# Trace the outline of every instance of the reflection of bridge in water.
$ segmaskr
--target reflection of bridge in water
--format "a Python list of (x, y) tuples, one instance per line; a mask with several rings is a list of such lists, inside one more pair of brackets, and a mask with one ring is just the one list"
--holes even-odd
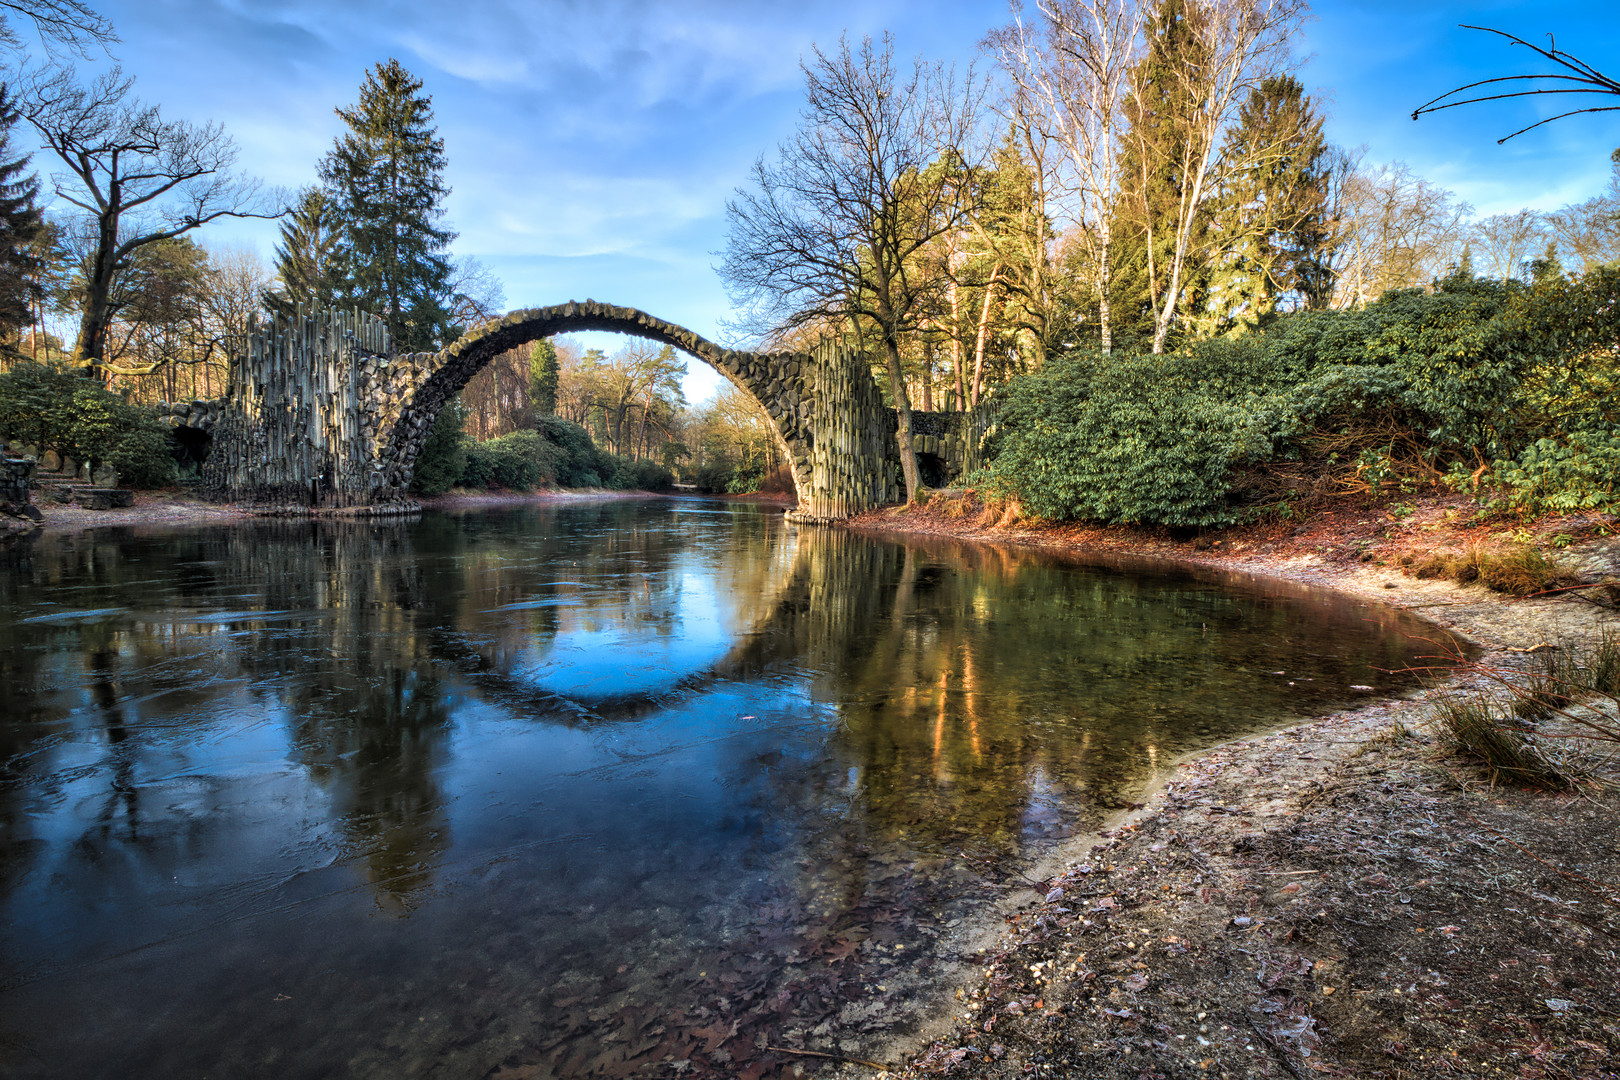
[[(514, 719), (586, 729), (623, 727), (716, 693), (821, 717), (828, 760), (773, 768), (762, 798), (783, 797), (824, 770), (858, 770), (862, 828), (901, 828), (922, 848), (999, 836), (1007, 844), (1063, 790), (1110, 804), (1157, 758), (1246, 729), (1255, 714), (1284, 715), (1330, 704), (1346, 685), (1407, 662), (1401, 645), (1364, 624), (1370, 613), (1290, 594), (1235, 593), (1218, 581), (1152, 579), (1080, 570), (1016, 549), (887, 543), (835, 530), (784, 530), (762, 515), (731, 515), (732, 575), (719, 587), (727, 640), (712, 654), (632, 693), (556, 691), (534, 676), (532, 658), (581, 626), (630, 625), (650, 644), (680, 633), (682, 573), (695, 542), (671, 529), (646, 527), (649, 505), (622, 502), (564, 512), (606, 548), (594, 556), (537, 517), (531, 533), (499, 527), (500, 515), (434, 516), (411, 526), (312, 521), (184, 532), (165, 541), (178, 598), (155, 611), (145, 590), (150, 554), (141, 538), (116, 534), (34, 554), (62, 564), (44, 572), (93, 579), (75, 603), (114, 614), (49, 628), (94, 662), (82, 675), (105, 719), (108, 753), (130, 756), (142, 745), (141, 695), (161, 694), (168, 716), (203, 716), (243, 697), (284, 720), (293, 757), (329, 796), (350, 850), (382, 892), (404, 898), (427, 883), (449, 842), (439, 771), (448, 758), (457, 699), (471, 694)], [(1307, 619), (1313, 633), (1343, 636), (1309, 684), (1253, 675), (1293, 650)], [(2, 701), (9, 714), (39, 717), (19, 732), (52, 732), (53, 713), (37, 699)], [(38, 652), (4, 643), (11, 693), (35, 680), (26, 669)], [(141, 813), (115, 768), (108, 773), (110, 811), (131, 820)], [(539, 597), (559, 602), (512, 610)], [(628, 565), (640, 590), (626, 589)], [(604, 588), (580, 588), (600, 574)]]

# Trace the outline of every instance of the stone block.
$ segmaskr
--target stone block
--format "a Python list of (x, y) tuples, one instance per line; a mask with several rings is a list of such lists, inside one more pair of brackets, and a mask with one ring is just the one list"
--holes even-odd
[(76, 493), (74, 502), (87, 509), (104, 510), (128, 507), (133, 505), (134, 493), (128, 489), (108, 488), (81, 489)]
[(117, 488), (118, 478), (116, 471), (109, 465), (104, 464), (93, 471), (92, 482), (95, 487), (106, 489)]

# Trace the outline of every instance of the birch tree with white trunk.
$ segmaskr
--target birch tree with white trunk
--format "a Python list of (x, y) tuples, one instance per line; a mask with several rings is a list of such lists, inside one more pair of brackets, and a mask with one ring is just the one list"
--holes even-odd
[[(1190, 51), (1197, 59), (1160, 69), (1163, 77), (1177, 80), (1181, 98), (1192, 103), (1191, 115), (1185, 116), (1187, 144), (1180, 148), (1178, 166), (1184, 177), (1173, 222), (1175, 234), (1167, 269), (1168, 288), (1155, 301), (1152, 352), (1162, 353), (1180, 303), (1180, 295), (1193, 258), (1193, 235), (1202, 204), (1223, 166), (1235, 164), (1218, 160), (1226, 129), (1233, 123), (1245, 98), (1265, 77), (1290, 69), (1290, 44), (1307, 11), (1305, 0), (1188, 0), (1188, 26), (1200, 46)], [(1133, 86), (1132, 93), (1145, 97), (1148, 86)], [(1133, 75), (1144, 70), (1140, 64), (1132, 68)]]
[(1063, 149), (1053, 184), (1095, 268), (1102, 350), (1112, 349), (1112, 325), (1109, 296), (1114, 202), (1119, 180), (1122, 108), (1140, 52), (1145, 13), (1139, 0), (1039, 0), (1029, 22), (1017, 12), (1011, 25), (992, 34), (988, 41), (1013, 86), (1010, 107), (1015, 122), (1032, 125)]

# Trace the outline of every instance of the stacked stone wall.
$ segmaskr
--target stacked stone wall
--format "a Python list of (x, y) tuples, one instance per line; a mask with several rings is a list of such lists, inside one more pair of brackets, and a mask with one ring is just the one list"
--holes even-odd
[[(976, 408), (966, 411), (931, 412), (912, 411), (912, 440), (914, 453), (934, 455), (943, 463), (948, 484), (957, 482), (984, 465), (984, 442), (993, 425), (996, 413), (994, 402), (986, 398)], [(899, 469), (897, 434), (898, 418), (895, 409), (886, 409), (885, 426), (891, 437), (891, 444), (886, 450), (894, 468)]]
[(38, 508), (32, 505), (30, 487), (36, 463), (32, 457), (15, 457), (7, 454), (0, 458), (0, 515), (13, 520), (26, 523), (25, 528), (41, 520), (42, 516)]
[(155, 407), (158, 417), (173, 427), (187, 427), (210, 433), (227, 411), (227, 398), (207, 400), (196, 400), (189, 402), (159, 402)]

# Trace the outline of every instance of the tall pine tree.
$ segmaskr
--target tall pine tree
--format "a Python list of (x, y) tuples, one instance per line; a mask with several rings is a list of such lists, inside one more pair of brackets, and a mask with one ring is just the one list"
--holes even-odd
[(347, 303), (350, 299), (343, 294), (349, 261), (341, 226), (329, 193), (320, 187), (310, 187), (302, 191), (297, 202), (280, 226), (280, 241), (275, 248), (275, 270), (280, 282), (277, 292), (266, 296), (266, 304), (273, 309), (290, 310), (300, 302), (308, 307), (329, 308)]
[(5, 87), (0, 84), (0, 348), (14, 353), (22, 328), (33, 323), (33, 307), (40, 297), (42, 269), (38, 243), (46, 228), (36, 202), (40, 183), (34, 174), (23, 174), (29, 163), (29, 154), (13, 157), (12, 128), (19, 116)]
[(442, 180), (447, 158), (434, 124), (430, 97), (421, 93), (422, 83), (392, 59), (368, 72), (355, 107), (336, 111), (348, 128), (318, 167), (340, 222), (351, 260), (344, 292), (356, 303), (386, 320), (396, 350), (417, 351), (441, 348), (452, 336), (449, 308), (451, 265), (447, 250), (456, 233), (442, 227), (442, 201), (450, 192)]

